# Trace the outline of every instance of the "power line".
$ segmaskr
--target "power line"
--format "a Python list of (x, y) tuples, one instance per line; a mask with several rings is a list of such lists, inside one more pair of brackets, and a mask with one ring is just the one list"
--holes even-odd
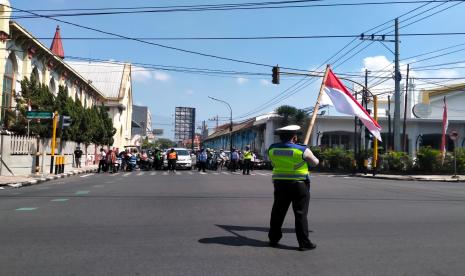
[(188, 50), (156, 43), (126, 36), (86, 26), (59, 19), (50, 17), (45, 15), (41, 15), (36, 13), (13, 7), (2, 4), (5, 6), (10, 7), (11, 9), (20, 11), (24, 12), (45, 18), (58, 22), (84, 29), (90, 30), (96, 32), (121, 38), (141, 43), (159, 47), (172, 50), (211, 58), (239, 63), (272, 68), (274, 66), (265, 64), (248, 61), (232, 58), (224, 57), (220, 56), (196, 51)]
[[(48, 14), (21, 15), (13, 17), (13, 19), (23, 19), (38, 18), (42, 16), (53, 17), (53, 18), (60, 17), (93, 16), (129, 14), (156, 13), (191, 12), (225, 11), (236, 11), (255, 10), (276, 9), (299, 8), (317, 8), (330, 7), (353, 6), (393, 5), (406, 4), (432, 3), (435, 2), (456, 2), (461, 0), (416, 1), (395, 1), (373, 2), (342, 3), (322, 4), (298, 4), (296, 3), (314, 2), (318, 2), (323, 0), (300, 0), (298, 1), (291, 1), (269, 2), (234, 4), (229, 4), (190, 6), (170, 6), (154, 8), (142, 8), (138, 10), (104, 11), (100, 10), (93, 12), (64, 13)], [(292, 5), (282, 5), (290, 3)], [(60, 11), (58, 10), (49, 10), (52, 11)], [(68, 11), (72, 11), (70, 8)], [(115, 9), (107, 9), (111, 10)]]

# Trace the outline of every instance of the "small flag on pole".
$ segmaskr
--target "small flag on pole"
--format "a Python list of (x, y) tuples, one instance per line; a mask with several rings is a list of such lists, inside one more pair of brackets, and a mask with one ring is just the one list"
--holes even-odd
[(332, 71), (329, 67), (328, 69), (327, 76), (324, 83), (323, 93), (321, 98), (320, 105), (327, 104), (335, 107), (338, 112), (349, 115), (356, 116), (360, 119), (365, 126), (377, 140), (382, 141), (380, 131), (381, 131), (381, 127), (369, 114), (366, 109), (361, 106), (360, 104), (347, 89)]
[(444, 101), (443, 109), (442, 128), (441, 150), (442, 158), (442, 163), (444, 163), (445, 156), (446, 152), (446, 136), (448, 125), (447, 106), (446, 102), (446, 98), (444, 95), (443, 103)]

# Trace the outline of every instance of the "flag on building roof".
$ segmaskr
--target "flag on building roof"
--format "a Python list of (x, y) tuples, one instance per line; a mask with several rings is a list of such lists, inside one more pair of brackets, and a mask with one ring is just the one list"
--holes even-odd
[(442, 128), (441, 147), (442, 159), (442, 163), (444, 163), (445, 156), (446, 152), (446, 136), (448, 125), (448, 120), (447, 109), (446, 98), (444, 95), (443, 104), (444, 102), (443, 109)]
[(369, 114), (366, 109), (362, 106), (360, 104), (347, 89), (332, 71), (329, 67), (324, 85), (323, 92), (321, 100), (319, 105), (327, 104), (335, 107), (338, 112), (348, 115), (357, 116), (371, 133), (374, 137), (380, 141), (382, 140), (380, 135), (381, 127)]

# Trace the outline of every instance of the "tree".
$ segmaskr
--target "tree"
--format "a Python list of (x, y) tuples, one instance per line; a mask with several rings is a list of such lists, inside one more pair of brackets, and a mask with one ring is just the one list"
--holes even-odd
[(172, 140), (165, 138), (160, 138), (156, 141), (155, 142), (156, 146), (163, 149), (170, 148), (174, 146), (175, 146), (175, 144)]
[(282, 124), (284, 125), (295, 124), (300, 126), (305, 129), (305, 124), (308, 119), (308, 116), (306, 112), (302, 109), (298, 109), (292, 106), (286, 105), (282, 105), (284, 106), (281, 106), (276, 109), (276, 113), (281, 116), (282, 116)]

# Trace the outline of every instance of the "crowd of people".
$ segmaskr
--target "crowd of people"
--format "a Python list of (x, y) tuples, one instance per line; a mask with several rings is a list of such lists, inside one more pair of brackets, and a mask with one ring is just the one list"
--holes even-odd
[[(107, 149), (100, 148), (97, 159), (98, 161), (98, 173), (103, 172), (114, 173), (120, 171), (131, 171), (136, 169), (145, 170), (160, 170), (165, 169), (164, 162), (166, 158), (167, 164), (167, 169), (173, 172), (176, 168), (176, 161), (178, 157), (174, 149), (169, 150), (165, 153), (163, 150), (156, 148), (152, 150), (137, 150), (136, 148), (126, 149), (122, 151), (115, 147)], [(216, 151), (209, 148), (203, 148), (197, 151), (191, 152), (191, 156), (194, 161), (193, 164), (198, 171), (214, 170), (219, 171), (227, 170), (234, 172), (242, 170), (243, 175), (248, 175), (254, 168), (254, 162), (257, 156), (248, 146), (242, 151), (234, 148), (232, 152), (226, 152), (222, 149)], [(82, 150), (78, 146), (74, 152), (76, 168), (81, 166)]]
[(254, 169), (254, 162), (257, 157), (255, 153), (251, 151), (249, 146), (247, 146), (244, 151), (233, 149), (232, 152), (226, 153), (222, 148), (218, 151), (213, 150), (208, 148), (203, 148), (197, 151), (196, 155), (197, 159), (196, 166), (198, 171), (215, 170), (224, 170), (225, 168), (232, 172), (236, 172), (238, 170), (242, 170), (243, 174), (246, 175), (250, 174), (250, 171)]

